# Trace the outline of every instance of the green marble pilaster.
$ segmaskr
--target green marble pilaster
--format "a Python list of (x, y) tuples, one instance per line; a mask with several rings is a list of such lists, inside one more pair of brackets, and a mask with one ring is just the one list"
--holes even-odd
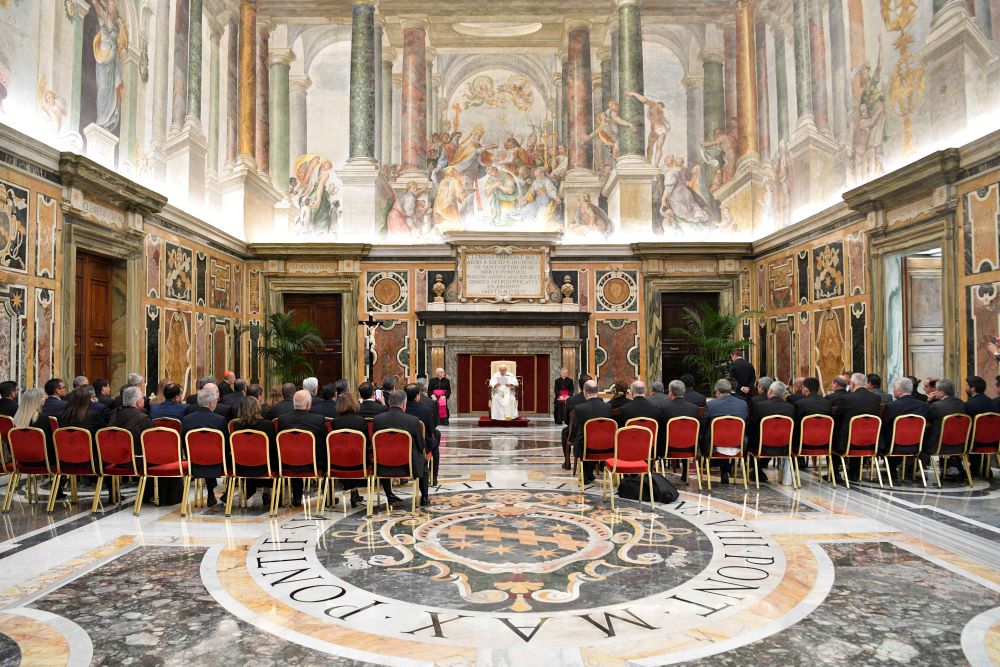
[(569, 142), (568, 118), (569, 114), (568, 95), (568, 60), (564, 57), (560, 60), (561, 68), (561, 89), (560, 94), (562, 102), (559, 113), (559, 124), (560, 142), (566, 144)]
[(278, 53), (272, 52), (269, 58), (269, 116), (270, 128), (269, 137), (270, 171), (272, 184), (277, 191), (282, 192), (288, 188), (290, 169), (290, 97), (289, 78), (290, 64), (294, 56), (290, 50), (284, 50)]
[(717, 128), (725, 130), (726, 126), (725, 109), (724, 66), (720, 54), (718, 60), (705, 60), (703, 65), (704, 79), (704, 102), (703, 107), (704, 133), (706, 141), (712, 139), (712, 133)]
[(119, 163), (133, 163), (137, 153), (137, 140), (138, 134), (137, 129), (140, 122), (138, 115), (138, 101), (141, 96), (139, 92), (140, 79), (136, 57), (130, 52), (124, 63), (123, 77), (126, 92), (131, 90), (131, 94), (127, 94), (123, 110), (123, 131), (120, 137), (119, 150)]
[(435, 97), (435, 92), (433, 84), (433, 61), (429, 48), (428, 53), (428, 59), (426, 65), (426, 84), (427, 140), (429, 149), (431, 137), (435, 131), (436, 122), (434, 123), (436, 102)]
[(381, 109), (382, 115), (381, 132), (382, 136), (381, 147), (381, 160), (384, 165), (392, 165), (392, 155), (393, 137), (392, 133), (393, 113), (393, 60), (384, 58), (387, 54), (383, 52), (383, 59), (381, 63), (381, 88), (382, 104)]
[(75, 12), (72, 17), (74, 45), (73, 56), (72, 96), (70, 116), (70, 126), (75, 133), (81, 131), (80, 124), (82, 89), (82, 60), (77, 54), (82, 54), (83, 44), (83, 30), (85, 17), (90, 8), (88, 4), (74, 3)]
[(376, 159), (380, 159), (382, 154), (382, 142), (383, 138), (382, 129), (382, 106), (383, 102), (382, 91), (382, 70), (381, 66), (382, 58), (383, 29), (381, 21), (376, 24), (374, 31), (374, 50), (375, 56), (374, 60), (375, 64), (374, 73), (375, 101), (374, 112), (375, 118), (374, 141), (374, 154)]
[(775, 57), (776, 110), (779, 140), (787, 140), (789, 136), (788, 89), (785, 42), (784, 34), (779, 32), (774, 35)]
[(637, 0), (617, 0), (619, 8), (619, 100), (622, 118), (632, 123), (636, 130), (625, 127), (619, 128), (619, 139), (621, 156), (644, 156), (645, 140), (644, 104), (626, 93), (633, 92), (642, 94), (644, 89), (641, 18)]
[(610, 102), (616, 100), (617, 89), (614, 87), (615, 79), (613, 71), (613, 60), (610, 55), (601, 60), (601, 101), (600, 106), (601, 110), (606, 110)]
[(810, 11), (808, 0), (792, 0), (793, 10), (793, 33), (796, 86), (797, 118), (802, 118), (807, 115), (811, 116), (813, 112), (812, 101), (812, 69), (811, 65), (809, 15)]
[(210, 84), (208, 144), (208, 165), (209, 173), (215, 175), (219, 173), (220, 127), (220, 50), (221, 28), (212, 25), (210, 33)]
[(374, 19), (375, 9), (372, 4), (355, 4), (352, 9), (352, 29), (350, 87), (350, 115), (349, 158), (374, 160), (375, 100), (375, 75)]
[(186, 118), (200, 122), (201, 115), (202, 67), (202, 14), (202, 0), (190, 0), (190, 13), (188, 29), (189, 54), (188, 63), (188, 80)]

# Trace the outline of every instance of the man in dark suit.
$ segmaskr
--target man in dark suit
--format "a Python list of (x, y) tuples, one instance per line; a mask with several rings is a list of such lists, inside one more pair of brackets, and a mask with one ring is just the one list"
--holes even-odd
[(646, 397), (646, 386), (644, 382), (637, 380), (631, 384), (630, 389), (632, 400), (622, 406), (621, 410), (615, 421), (623, 428), (630, 419), (641, 417), (651, 418), (658, 423), (658, 433), (663, 431), (664, 426), (662, 410), (649, 401)]
[(754, 367), (748, 361), (744, 359), (742, 350), (734, 350), (731, 354), (731, 360), (728, 372), (735, 384), (731, 384), (735, 395), (747, 401), (751, 398), (756, 376)]
[(832, 416), (832, 404), (826, 397), (822, 395), (820, 381), (814, 377), (808, 377), (803, 380), (801, 391), (802, 395), (794, 404), (796, 410), (795, 415), (797, 422), (801, 422), (804, 417), (811, 415), (823, 415)]
[(867, 375), (868, 381), (867, 388), (873, 393), (879, 396), (883, 405), (887, 405), (893, 401), (893, 395), (887, 392), (882, 389), (882, 379), (880, 375), (873, 373)]
[(684, 399), (698, 407), (706, 407), (707, 401), (706, 396), (695, 390), (694, 385), (695, 380), (692, 374), (685, 374), (680, 377), (680, 381), (685, 385)]
[[(230, 421), (235, 417), (236, 409), (235, 409), (219, 400), (218, 399), (213, 411), (224, 419), (227, 424)], [(187, 414), (190, 414), (200, 407), (200, 402), (193, 406), (189, 404), (187, 410)], [(209, 385), (218, 387), (213, 383), (207, 383), (202, 388), (209, 386)]]
[[(228, 444), (227, 420), (221, 415), (216, 412), (219, 400), (218, 389), (215, 384), (209, 383), (204, 385), (197, 395), (198, 406), (188, 412), (181, 421), (182, 429), (182, 439), (190, 431), (201, 428), (207, 428), (220, 431)], [(192, 476), (204, 478), (208, 494), (208, 507), (214, 506), (217, 502), (214, 491), (217, 482), (216, 478), (193, 474), (198, 471), (192, 471)]]
[(326, 418), (335, 418), (340, 415), (336, 408), (336, 400), (338, 392), (334, 383), (329, 383), (323, 386), (320, 393), (322, 400), (314, 402), (311, 409), (311, 413), (320, 415)]
[(137, 373), (130, 373), (127, 378), (127, 382), (118, 396), (114, 400), (111, 407), (112, 410), (120, 409), (123, 405), (123, 399), (124, 389), (128, 387), (138, 387), (142, 392), (144, 381), (143, 377)]
[[(937, 379), (933, 391), (929, 394), (928, 413), (928, 426), (925, 432), (924, 445), (921, 451), (921, 460), (926, 468), (930, 462), (930, 456), (936, 451), (941, 432), (941, 427), (945, 417), (952, 414), (966, 414), (966, 407), (964, 402), (955, 397), (954, 383), (950, 380), (944, 379)], [(963, 472), (949, 462), (944, 475), (961, 473)]]
[(432, 407), (421, 401), (421, 397), (426, 395), (421, 387), (417, 384), (407, 384), (404, 388), (406, 399), (405, 412), (418, 418), (424, 426), (425, 440), (425, 451), (431, 451), (433, 458), (433, 466), (434, 478), (436, 479), (440, 464), (440, 455), (438, 447), (438, 440), (439, 436), (436, 426), (436, 406)]
[[(868, 415), (881, 417), (881, 398), (867, 389), (868, 379), (864, 373), (853, 373), (850, 378), (850, 391), (840, 401), (835, 414), (837, 433), (833, 450), (838, 453), (845, 453), (848, 447), (848, 441), (851, 421), (854, 417)], [(856, 457), (849, 460), (849, 474), (854, 475), (860, 471), (861, 459)]]
[(296, 388), (293, 383), (284, 383), (281, 388), (282, 400), (269, 407), (263, 416), (270, 420), (281, 416), (282, 415), (294, 411), (293, 398)]
[(150, 407), (150, 417), (154, 418), (159, 418), (164, 417), (176, 419), (181, 419), (185, 416), (188, 406), (181, 401), (182, 389), (177, 383), (168, 383), (163, 390), (164, 401)]
[(758, 461), (760, 468), (759, 479), (764, 482), (769, 481), (765, 472), (770, 460), (768, 456), (788, 456), (787, 448), (765, 448), (762, 452), (760, 438), (760, 425), (765, 418), (774, 415), (787, 416), (794, 420), (796, 412), (795, 406), (785, 400), (788, 392), (787, 385), (779, 381), (774, 381), (769, 384), (767, 396), (764, 400), (754, 401), (751, 406), (748, 424), (748, 443), (749, 451), (758, 453), (760, 457)]
[(846, 396), (850, 393), (848, 389), (850, 382), (849, 378), (843, 375), (839, 375), (834, 377), (831, 383), (832, 391), (825, 396), (830, 402), (835, 415), (840, 411), (842, 402)]
[(198, 379), (196, 382), (196, 391), (185, 398), (185, 403), (190, 406), (198, 406), (198, 392), (208, 384), (216, 384), (215, 377), (207, 376)]
[(759, 402), (768, 400), (769, 396), (769, 389), (774, 380), (766, 375), (757, 380), (756, 385), (756, 391), (750, 398), (751, 403)]
[(358, 392), (361, 399), (360, 406), (358, 414), (365, 418), (373, 417), (388, 410), (387, 406), (375, 399), (375, 386), (370, 382), (364, 382), (359, 387)]
[(562, 467), (565, 470), (571, 470), (570, 455), (575, 437), (573, 432), (575, 424), (574, 425), (573, 414), (575, 407), (586, 400), (583, 389), (585, 383), (591, 379), (589, 375), (585, 375), (580, 377), (579, 384), (580, 391), (567, 399), (565, 407), (565, 413), (566, 425), (561, 432), (561, 443), (564, 455), (564, 461)]
[[(900, 377), (893, 381), (893, 392), (894, 400), (886, 405), (885, 411), (882, 416), (882, 428), (880, 434), (880, 454), (884, 456), (888, 454), (893, 439), (893, 427), (896, 419), (901, 416), (916, 415), (927, 418), (929, 410), (929, 404), (925, 401), (920, 401), (913, 397), (913, 381), (906, 377)], [(903, 457), (892, 456), (888, 462), (891, 475), (897, 469)]]
[(664, 386), (662, 382), (657, 381), (650, 384), (651, 393), (647, 397), (648, 401), (661, 409), (670, 402), (670, 399), (665, 392)]
[[(587, 380), (583, 386), (583, 392), (584, 400), (574, 407), (571, 426), (573, 434), (574, 455), (579, 459), (583, 457), (584, 427), (588, 420), (596, 418), (611, 418), (611, 406), (599, 397), (597, 384), (592, 380)], [(590, 483), (594, 482), (594, 472), (597, 462), (583, 462), (584, 483)]]
[(233, 386), (233, 391), (222, 397), (221, 402), (229, 407), (231, 412), (237, 411), (240, 405), (246, 397), (248, 385), (247, 381), (242, 379), (237, 379)]
[[(966, 403), (966, 413), (975, 420), (975, 416), (988, 412), (997, 412), (997, 404), (986, 395), (986, 383), (984, 379), (978, 376), (971, 376), (967, 381), (966, 392), (968, 396)], [(982, 455), (971, 455), (970, 459), (973, 471), (980, 471), (982, 467)], [(991, 467), (987, 466), (987, 479), (991, 478), (992, 472)]]
[[(435, 440), (440, 440), (440, 433), (437, 427), (441, 424), (441, 419), (439, 415), (439, 407), (437, 401), (428, 395), (427, 390), (427, 380), (425, 376), (419, 376), (415, 383), (419, 391), (417, 398), (418, 402), (426, 407), (430, 411), (433, 427), (433, 432)], [(410, 400), (408, 396), (408, 404)], [(427, 435), (430, 435), (430, 430)]]
[(62, 413), (66, 406), (66, 402), (64, 398), (66, 394), (66, 384), (59, 378), (52, 378), (45, 383), (44, 388), (47, 397), (44, 402), (40, 414), (45, 417), (53, 416), (58, 418)]
[(18, 386), (16, 382), (12, 381), (5, 381), (0, 384), (0, 415), (13, 417), (17, 410), (18, 406)]
[(803, 397), (803, 385), (805, 378), (800, 376), (801, 377), (795, 377), (789, 390), (790, 392), (787, 401), (793, 404)]
[(405, 412), (407, 405), (406, 395), (403, 391), (393, 390), (387, 396), (388, 409), (374, 417), (374, 432), (390, 429), (398, 429), (409, 433), (411, 437), (411, 465), (414, 478), (418, 479), (421, 496), (421, 505), (426, 506), (429, 502), (428, 481), (425, 458), (426, 444), (419, 427), (420, 419)]
[[(303, 430), (312, 434), (314, 438), (317, 466), (318, 470), (325, 470), (327, 458), (326, 436), (328, 432), (325, 418), (310, 411), (312, 406), (312, 397), (308, 390), (300, 390), (293, 395), (293, 411), (282, 415), (278, 417), (278, 432), (294, 429)], [(292, 479), (293, 505), (297, 506), (301, 505), (303, 484), (301, 479)]]
[[(715, 385), (715, 399), (708, 403), (702, 422), (703, 454), (707, 456), (711, 445), (711, 423), (716, 417), (729, 416), (735, 416), (747, 421), (749, 413), (748, 402), (732, 395), (732, 385), (730, 381), (725, 379), (719, 379)], [(720, 460), (720, 475), (722, 484), (728, 484), (731, 465), (731, 460)], [(738, 453), (738, 449), (730, 452), (724, 448), (720, 448), (720, 452), (728, 455)]]
[(123, 407), (113, 413), (109, 425), (127, 430), (132, 434), (134, 450), (136, 454), (141, 454), (141, 433), (155, 426), (152, 420), (143, 410), (144, 404), (144, 398), (139, 388), (129, 387), (123, 394)]
[[(657, 450), (657, 456), (662, 458), (666, 453), (666, 439), (667, 425), (672, 418), (679, 417), (688, 417), (699, 418), (699, 407), (686, 398), (687, 387), (685, 382), (681, 380), (672, 380), (668, 386), (668, 401), (661, 409), (663, 421), (658, 433)], [(687, 482), (688, 466), (685, 461), (682, 472), (681, 481)]]
[(553, 387), (553, 416), (556, 424), (566, 424), (568, 420), (566, 413), (566, 401), (573, 395), (574, 383), (573, 379), (568, 377), (568, 369), (562, 368), (559, 376), (554, 380)]
[(103, 406), (106, 411), (110, 411), (114, 403), (114, 400), (111, 396), (111, 386), (107, 379), (96, 379), (93, 384), (94, 389), (97, 400)]

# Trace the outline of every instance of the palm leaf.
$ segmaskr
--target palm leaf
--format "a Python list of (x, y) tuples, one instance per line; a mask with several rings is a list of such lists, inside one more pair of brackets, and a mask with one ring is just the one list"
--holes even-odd
[(704, 302), (696, 308), (684, 307), (683, 326), (671, 328), (669, 334), (683, 340), (691, 352), (684, 357), (684, 362), (692, 368), (697, 379), (711, 385), (725, 375), (724, 368), (733, 351), (752, 346), (752, 342), (737, 339), (741, 319), (751, 314), (745, 312), (740, 315), (720, 313)]
[(260, 352), (269, 367), (271, 376), (277, 382), (297, 382), (314, 370), (307, 360), (303, 353), (310, 351), (323, 343), (318, 327), (311, 322), (294, 323), (293, 319), (295, 311), (291, 310), (284, 313), (274, 313), (268, 316), (262, 335), (262, 342)]

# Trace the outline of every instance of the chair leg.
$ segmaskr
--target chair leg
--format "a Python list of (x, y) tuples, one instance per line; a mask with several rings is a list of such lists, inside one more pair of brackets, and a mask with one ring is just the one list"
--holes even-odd
[[(139, 517), (144, 492), (148, 478), (144, 476), (139, 479), (137, 494), (134, 506), (134, 515)], [(183, 517), (184, 499), (182, 496), (182, 515)]]
[(60, 474), (55, 474), (50, 490), (50, 495), (46, 510), (46, 512), (50, 514), (53, 512), (61, 481), (63, 476)]
[(745, 459), (740, 458), (739, 461), (741, 462), (743, 471), (744, 487), (745, 491), (748, 491), (748, 467)]
[[(759, 461), (757, 457), (753, 455), (753, 459), (755, 464), (755, 482), (756, 490), (760, 491), (759, 490), (760, 486), (759, 485)], [(744, 459), (744, 466), (746, 465), (746, 461)]]
[(890, 488), (894, 488), (892, 477), (892, 472), (889, 463), (888, 456), (882, 457), (882, 461), (885, 467), (887, 472), (886, 476), (887, 476), (888, 483)]
[(281, 493), (282, 481), (279, 477), (272, 480), (272, 489), (270, 501), (269, 516), (273, 517), (277, 517), (277, 507), (279, 503), (279, 494)]
[[(695, 458), (694, 460), (696, 469), (696, 473), (699, 492), (702, 490), (702, 481), (701, 470), (699, 462)], [(684, 460), (684, 465), (690, 466), (690, 460)]]
[(847, 488), (850, 489), (850, 482), (845, 459), (842, 455), (840, 458), (841, 467), (844, 477), (844, 481)]
[(154, 496), (153, 501), (154, 505), (159, 506), (159, 492), (158, 479), (154, 478), (153, 482), (154, 486)]
[(226, 502), (225, 515), (227, 518), (231, 516), (231, 512), (235, 494), (235, 490), (237, 485), (237, 481), (235, 477), (230, 477), (227, 486), (227, 497)]
[(7, 487), (3, 502), (2, 511), (5, 513), (9, 512), (13, 496), (13, 493), (17, 485), (20, 475), (18, 472), (12, 472), (8, 480), (8, 487)]
[(652, 473), (650, 471), (646, 474), (648, 481), (650, 496), (650, 502), (651, 508), (655, 508), (654, 488), (653, 485)]
[(919, 467), (923, 487), (927, 487), (926, 480), (925, 471), (922, 462), (918, 456), (914, 456), (915, 462)]
[(793, 488), (801, 489), (801, 482), (800, 471), (797, 459), (797, 457), (792, 456), (794, 457), (790, 457), (790, 465), (792, 469), (793, 479)]
[(706, 457), (704, 461), (705, 474), (707, 482), (708, 490), (710, 493), (712, 489), (712, 482), (710, 469), (710, 465), (711, 459)]
[(871, 458), (871, 463), (872, 467), (877, 474), (880, 487), (884, 488), (882, 480), (881, 469), (878, 462), (877, 457), (873, 455)]
[(973, 484), (971, 474), (971, 466), (970, 461), (968, 455), (963, 453), (961, 456), (964, 466), (970, 488), (972, 488)]
[(368, 480), (368, 491), (369, 491), (367, 499), (367, 516), (371, 517), (373, 513), (373, 505), (377, 504), (377, 499), (376, 494), (379, 494), (380, 489), (377, 483), (377, 478), (369, 477)]
[(416, 513), (417, 509), (418, 480), (413, 480), (412, 483), (411, 511), (411, 513)]
[(580, 492), (583, 493), (584, 491), (584, 482), (583, 463), (577, 458), (576, 462), (578, 482), (580, 487)]
[(835, 488), (837, 484), (835, 476), (834, 465), (832, 455), (829, 455), (826, 457), (827, 461), (828, 477)]
[[(615, 510), (615, 502), (613, 484), (613, 475), (606, 467), (603, 476), (605, 479), (609, 493), (611, 506), (613, 513)], [(605, 497), (605, 488), (602, 486), (602, 502)]]
[(100, 495), (102, 488), (104, 480), (104, 476), (102, 475), (97, 477), (95, 488), (94, 496), (92, 504), (92, 514), (97, 512), (98, 506), (100, 503)]

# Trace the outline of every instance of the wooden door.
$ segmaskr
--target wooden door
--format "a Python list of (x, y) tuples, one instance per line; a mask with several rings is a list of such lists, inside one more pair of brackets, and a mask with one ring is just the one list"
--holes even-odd
[(700, 293), (671, 293), (661, 293), (662, 341), (662, 380), (665, 384), (687, 373), (694, 374), (694, 370), (683, 359), (692, 351), (682, 338), (670, 333), (674, 327), (684, 327), (684, 308), (697, 309), (700, 303), (705, 303), (717, 310), (719, 306), (719, 294), (710, 292)]
[(942, 281), (940, 257), (907, 257), (904, 261), (904, 316), (903, 320), (906, 368), (906, 373), (922, 379), (930, 375), (941, 376), (944, 360), (942, 301), (941, 295)]
[(75, 364), (75, 375), (85, 375), (92, 381), (100, 378), (110, 380), (111, 333), (112, 326), (111, 296), (113, 268), (113, 261), (105, 257), (82, 252), (77, 254), (76, 289)]
[(313, 367), (312, 375), (318, 379), (321, 385), (335, 382), (343, 376), (342, 296), (338, 294), (284, 294), (285, 312), (295, 310), (293, 321), (297, 323), (305, 321), (311, 322), (317, 326), (323, 341), (321, 345), (305, 355), (308, 363)]

